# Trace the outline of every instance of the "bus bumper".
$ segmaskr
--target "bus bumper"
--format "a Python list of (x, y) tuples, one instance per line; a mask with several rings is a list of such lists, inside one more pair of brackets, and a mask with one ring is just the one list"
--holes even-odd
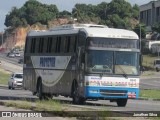
[(130, 88), (114, 87), (96, 87), (88, 86), (86, 87), (85, 88), (85, 97), (89, 99), (114, 99), (121, 98), (134, 99), (138, 99), (139, 95), (139, 88)]

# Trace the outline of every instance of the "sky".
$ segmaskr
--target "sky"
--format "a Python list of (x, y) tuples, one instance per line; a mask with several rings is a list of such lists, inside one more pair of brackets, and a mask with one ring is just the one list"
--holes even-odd
[[(92, 4), (94, 5), (98, 4), (102, 2), (108, 2), (108, 3), (112, 0), (36, 0), (38, 1), (45, 4), (55, 4), (59, 10), (60, 11), (66, 10), (71, 12), (74, 7), (75, 4), (78, 3)], [(0, 32), (4, 31), (6, 27), (4, 24), (6, 15), (7, 14), (11, 11), (12, 7), (16, 7), (19, 8), (23, 6), (23, 4), (28, 0), (1, 0), (0, 5)], [(152, 0), (125, 0), (131, 3), (131, 5), (137, 4), (140, 5), (148, 3), (148, 2)]]

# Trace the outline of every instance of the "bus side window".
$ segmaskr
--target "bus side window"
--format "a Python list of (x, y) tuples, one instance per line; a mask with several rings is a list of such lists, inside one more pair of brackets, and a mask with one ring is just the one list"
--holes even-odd
[(61, 37), (61, 39), (60, 52), (62, 53), (67, 52), (65, 50), (66, 40), (66, 36), (62, 36), (64, 37)]
[(52, 40), (52, 44), (51, 53), (55, 53), (56, 49), (56, 37), (53, 37)]
[(74, 52), (76, 52), (77, 45), (78, 41), (78, 37), (76, 35), (75, 37), (75, 41)]
[(85, 46), (85, 38), (86, 40), (85, 36), (84, 36), (80, 34), (79, 37), (78, 42), (78, 46)]
[(52, 44), (53, 40), (52, 37), (48, 37), (47, 44), (47, 53), (51, 53), (52, 48)]
[(57, 37), (56, 46), (56, 53), (59, 53), (60, 52), (61, 42), (61, 37)]
[(44, 39), (43, 49), (43, 53), (46, 53), (47, 51), (47, 43), (48, 45), (47, 41), (48, 43), (48, 38), (46, 36)]
[(76, 40), (76, 36), (71, 36), (70, 43), (69, 53), (70, 52), (75, 52)]
[(70, 45), (70, 41), (71, 37), (69, 36), (67, 36), (65, 42), (65, 51), (63, 52), (68, 53), (69, 51)]
[(40, 38), (36, 37), (38, 38), (34, 38), (36, 39), (35, 48), (35, 49), (34, 53), (38, 53), (39, 46), (39, 42)]
[(39, 40), (39, 44), (38, 53), (42, 53), (43, 51), (44, 38), (40, 38)]
[(29, 53), (30, 51), (31, 42), (31, 38), (27, 37), (26, 40), (25, 49), (25, 53)]
[(36, 43), (36, 38), (32, 38), (31, 43), (31, 50), (30, 48), (31, 52), (30, 50), (31, 53), (35, 53), (35, 49), (36, 45), (35, 47)]

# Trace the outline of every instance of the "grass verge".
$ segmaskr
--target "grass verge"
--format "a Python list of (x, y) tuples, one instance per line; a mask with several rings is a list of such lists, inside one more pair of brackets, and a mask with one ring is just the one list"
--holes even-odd
[(8, 101), (3, 104), (8, 107), (13, 107), (21, 109), (32, 109), (32, 103), (31, 102), (23, 101)]
[[(38, 101), (34, 102), (22, 101), (5, 101), (5, 104), (3, 105), (10, 107), (14, 107), (23, 109), (32, 110), (34, 111), (39, 110), (36, 112), (44, 112), (46, 117), (46, 115), (47, 115), (51, 117), (55, 116), (63, 117), (71, 119), (70, 117), (74, 117), (81, 120), (114, 120), (129, 120), (127, 119), (132, 118), (128, 116), (128, 118), (126, 113), (126, 118), (124, 117), (125, 115), (125, 113), (114, 113), (114, 111), (112, 116), (112, 111), (107, 111), (105, 107), (105, 109), (102, 108), (99, 113), (98, 110), (96, 113), (95, 109), (91, 109), (81, 108), (73, 106), (69, 106), (65, 104), (60, 104), (59, 101), (54, 100), (50, 100), (48, 101)], [(48, 114), (48, 112), (54, 112), (54, 114)], [(74, 113), (73, 115), (71, 111), (74, 111)], [(60, 110), (60, 112), (57, 112), (57, 110)], [(85, 117), (89, 115), (91, 117)], [(141, 120), (144, 117), (140, 117)], [(93, 114), (90, 114), (90, 110), (91, 112)], [(76, 112), (77, 110), (77, 114), (75, 114)], [(158, 120), (158, 117), (157, 119), (154, 120)], [(82, 113), (80, 112), (81, 110), (82, 112)], [(97, 115), (99, 116), (94, 116)], [(85, 111), (85, 115), (84, 113)], [(58, 107), (55, 107), (56, 106)], [(110, 117), (107, 117), (108, 116)]]
[(34, 103), (29, 101), (7, 101), (3, 104), (8, 107), (13, 107), (23, 109), (25, 109), (37, 111), (59, 111), (63, 110), (61, 108), (61, 104), (57, 101), (53, 100), (49, 100), (39, 101), (39, 100)]
[(140, 97), (143, 98), (157, 99), (160, 99), (160, 90), (140, 90)]
[(141, 76), (150, 76), (155, 74), (155, 72), (153, 71), (146, 71), (142, 73)]
[(61, 102), (59, 102), (55, 100), (49, 99), (51, 100), (47, 100), (39, 101), (41, 100), (36, 101), (36, 109), (34, 110), (39, 111), (62, 111), (62, 107), (60, 103)]
[[(71, 105), (72, 106), (65, 104), (61, 104), (59, 101), (51, 99), (52, 100), (40, 101), (33, 102), (27, 101), (4, 101), (4, 105), (8, 107), (13, 107), (17, 108), (30, 110), (39, 112), (43, 112), (48, 116), (55, 116), (66, 117), (70, 117), (87, 118), (83, 120), (94, 120), (95, 117), (100, 116), (104, 116), (101, 120), (108, 120), (108, 117), (106, 116), (112, 116), (112, 115), (109, 110), (108, 112), (106, 109), (104, 111), (103, 109), (101, 110), (97, 113), (93, 112), (93, 109), (87, 108), (76, 107)], [(111, 118), (110, 120), (112, 120)], [(96, 115), (98, 116), (95, 116)], [(89, 117), (86, 117), (87, 116)]]
[(0, 84), (7, 85), (8, 84), (8, 80), (11, 74), (8, 72), (2, 69), (0, 69)]

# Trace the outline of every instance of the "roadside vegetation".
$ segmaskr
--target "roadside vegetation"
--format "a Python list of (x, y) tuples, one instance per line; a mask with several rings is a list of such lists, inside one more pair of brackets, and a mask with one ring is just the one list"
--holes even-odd
[(149, 70), (154, 70), (154, 60), (158, 58), (156, 55), (152, 54), (147, 54), (149, 55), (143, 55), (143, 61), (142, 65), (146, 68), (151, 69)]
[(31, 111), (32, 107), (32, 103), (31, 102), (23, 101), (8, 101), (3, 104), (8, 107), (13, 107), (21, 109), (28, 109), (29, 110), (30, 109)]
[(11, 101), (6, 101), (5, 100), (4, 105), (8, 107), (13, 107), (21, 109), (24, 109), (38, 111), (62, 111), (62, 107), (60, 103), (61, 102), (59, 102), (55, 100), (49, 100), (39, 101), (39, 100), (35, 102), (29, 101), (23, 101), (17, 100), (19, 101), (15, 101), (9, 100)]
[[(100, 110), (100, 112), (96, 113), (93, 112), (94, 111), (94, 109), (84, 108), (72, 106), (73, 105), (62, 104), (57, 100), (49, 99), (51, 100), (40, 101), (38, 100), (34, 102), (30, 101), (4, 101), (4, 105), (8, 107), (14, 107), (20, 109), (30, 110), (40, 112), (46, 112), (46, 116), (48, 113), (49, 117), (50, 115), (53, 116), (72, 117), (74, 116), (82, 120), (97, 120), (94, 118), (97, 116), (99, 116), (99, 120), (114, 120), (106, 116), (112, 116), (112, 112), (105, 110), (107, 109)], [(105, 117), (100, 117), (100, 116), (104, 116)], [(87, 116), (91, 116), (89, 117), (85, 117)], [(96, 116), (95, 117), (91, 117), (92, 116)], [(88, 111), (88, 112), (86, 112), (84, 111)], [(89, 112), (89, 111), (93, 111), (91, 112)]]
[(74, 7), (71, 12), (65, 10), (61, 12), (58, 9), (56, 5), (52, 4), (51, 5), (43, 4), (37, 0), (29, 0), (20, 8), (13, 7), (10, 12), (6, 15), (5, 24), (8, 27), (12, 26), (13, 27), (18, 27), (22, 26), (25, 27), (28, 25), (32, 25), (36, 23), (39, 23), (44, 25), (48, 25), (48, 22), (59, 18), (66, 18), (70, 19), (73, 18), (77, 18), (77, 22), (82, 23), (88, 23), (92, 22), (99, 24), (103, 24), (107, 25), (111, 27), (126, 28), (131, 28), (133, 24), (137, 23), (139, 14), (139, 8), (137, 4), (133, 5), (133, 6), (128, 2), (124, 0), (113, 0), (109, 3), (107, 2), (103, 2), (99, 4), (95, 5), (89, 4), (81, 4), (77, 3)]
[(143, 98), (156, 99), (160, 99), (160, 90), (140, 90), (140, 97)]
[(62, 106), (59, 101), (54, 100), (50, 99), (51, 100), (46, 100), (42, 101), (38, 100), (40, 101), (36, 101), (35, 106), (35, 110), (38, 111), (62, 111)]
[(8, 72), (2, 69), (0, 69), (0, 84), (7, 85), (8, 84), (8, 80), (10, 76), (10, 72)]

